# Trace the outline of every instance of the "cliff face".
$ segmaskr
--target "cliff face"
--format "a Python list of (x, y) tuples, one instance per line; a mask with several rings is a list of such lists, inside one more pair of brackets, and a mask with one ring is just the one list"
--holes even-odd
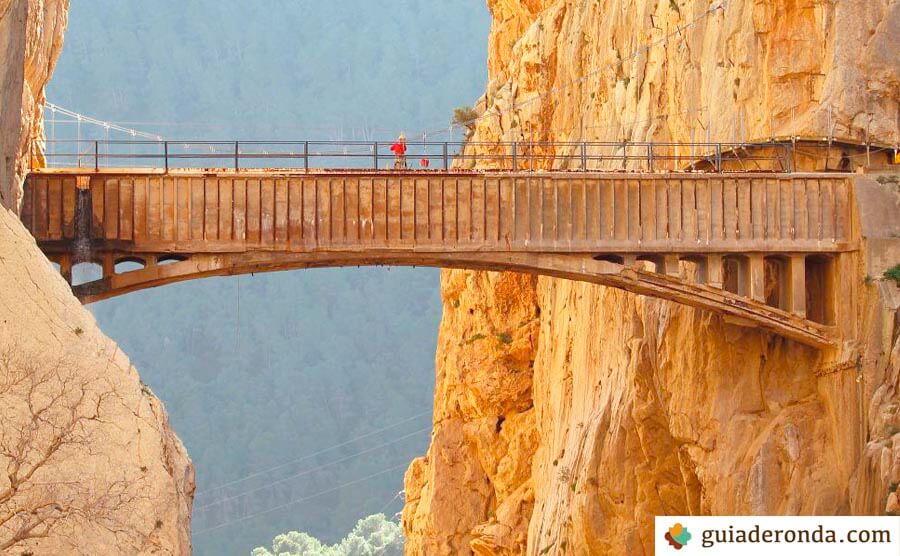
[[(607, 288), (549, 278), (532, 279), (511, 275), (446, 270), (442, 277), (444, 308), (438, 351), (434, 437), (427, 455), (414, 461), (407, 474), (404, 519), (409, 554), (652, 554), (654, 514), (882, 514), (900, 509), (887, 485), (900, 482), (900, 349), (896, 287), (883, 281), (863, 285), (864, 270), (850, 279), (859, 284), (855, 334), (862, 340), (860, 365), (830, 372), (817, 351), (753, 329), (738, 327), (702, 311)], [(889, 1), (813, 2), (730, 0), (726, 10), (703, 15), (709, 2), (661, 2), (533, 0), (488, 0), (494, 18), (489, 51), (490, 80), (474, 139), (705, 140), (757, 139), (790, 135), (898, 141), (899, 61), (896, 57), (900, 5)], [(900, 210), (900, 195), (884, 187), (888, 205)]]
[(61, 47), (68, 3), (62, 0), (0, 0), (0, 157), (0, 192), (4, 208), (0, 208), (0, 469), (0, 552), (46, 554), (190, 554), (190, 517), (194, 483), (193, 468), (181, 442), (171, 430), (162, 404), (142, 382), (124, 354), (99, 330), (90, 313), (83, 308), (10, 209), (15, 209), (31, 138), (40, 137), (42, 93)]
[[(16, 210), (21, 196), (21, 181), (31, 160), (33, 149), (43, 141), (42, 110), (44, 99), (44, 87), (50, 77), (62, 47), (68, 12), (68, 0), (0, 0), (0, 105), (0, 152), (2, 156), (0, 168), (0, 205)], [(35, 158), (40, 160), (40, 154), (35, 151)]]

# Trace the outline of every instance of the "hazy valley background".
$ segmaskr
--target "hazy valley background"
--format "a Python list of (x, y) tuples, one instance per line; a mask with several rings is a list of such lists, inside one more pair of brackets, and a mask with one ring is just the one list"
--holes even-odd
[[(301, 271), (196, 281), (136, 293), (91, 306), (101, 326), (129, 354), (147, 384), (164, 401), (176, 431), (186, 445), (198, 472), (193, 526), (195, 554), (248, 554), (254, 546), (269, 546), (274, 535), (291, 530), (305, 531), (329, 543), (337, 542), (365, 515), (400, 511), (403, 472), (412, 457), (425, 453), (430, 430), (437, 326), (441, 311), (437, 270), (364, 268)], [(277, 0), (263, 2), (97, 0), (72, 3), (64, 50), (48, 89), (48, 100), (72, 110), (173, 139), (390, 139), (403, 129), (409, 135), (446, 126), (453, 107), (469, 103), (484, 91), (486, 47), (490, 18), (483, 0), (433, 2), (426, 0), (347, 0), (340, 2)], [(74, 125), (57, 122), (53, 131), (57, 139), (73, 135)], [(104, 138), (103, 131), (82, 126), (82, 137)]]

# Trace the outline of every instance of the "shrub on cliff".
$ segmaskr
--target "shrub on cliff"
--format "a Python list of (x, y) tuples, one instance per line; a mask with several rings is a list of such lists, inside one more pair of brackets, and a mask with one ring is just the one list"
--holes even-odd
[(884, 272), (884, 277), (888, 279), (893, 280), (900, 287), (900, 264), (898, 264)]
[(478, 113), (472, 106), (465, 106), (463, 107), (459, 107), (454, 109), (453, 113), (452, 124), (467, 128), (470, 132), (473, 128), (478, 118)]

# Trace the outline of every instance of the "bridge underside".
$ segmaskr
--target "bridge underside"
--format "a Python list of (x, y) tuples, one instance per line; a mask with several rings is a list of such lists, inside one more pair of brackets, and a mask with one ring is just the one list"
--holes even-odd
[[(27, 177), (22, 219), (44, 251), (71, 283), (73, 265), (92, 262), (102, 266), (102, 279), (72, 287), (85, 303), (142, 289), (195, 278), (312, 267), (392, 265), (520, 271), (594, 283), (679, 302), (721, 314), (736, 323), (759, 327), (816, 347), (837, 343), (836, 272), (842, 257), (856, 250), (851, 185), (846, 177), (814, 174), (729, 176), (697, 174), (444, 173), (377, 174), (293, 173), (264, 171), (157, 173), (135, 171), (94, 172), (75, 170), (34, 172)], [(140, 268), (120, 271), (125, 261)]]
[[(499, 271), (515, 271), (580, 281), (618, 288), (638, 294), (670, 300), (723, 315), (732, 323), (749, 326), (756, 326), (814, 347), (826, 347), (834, 343), (832, 326), (810, 321), (804, 316), (757, 301), (742, 294), (723, 289), (722, 280), (730, 281), (736, 289), (746, 286), (740, 276), (728, 276), (728, 259), (716, 256), (702, 259), (689, 258), (684, 266), (678, 258), (642, 259), (612, 256), (606, 261), (582, 255), (527, 253), (439, 253), (398, 251), (361, 254), (349, 252), (284, 253), (259, 252), (194, 255), (184, 260), (166, 256), (160, 265), (150, 257), (143, 259), (128, 257), (117, 260), (147, 265), (138, 269), (115, 274), (113, 257), (104, 267), (112, 271), (101, 279), (73, 286), (74, 293), (85, 303), (107, 299), (135, 291), (198, 278), (309, 268), (364, 266), (414, 266)], [(766, 288), (764, 275), (759, 275), (757, 288)], [(747, 286), (752, 286), (753, 276), (748, 276)], [(774, 286), (790, 288), (790, 284)]]

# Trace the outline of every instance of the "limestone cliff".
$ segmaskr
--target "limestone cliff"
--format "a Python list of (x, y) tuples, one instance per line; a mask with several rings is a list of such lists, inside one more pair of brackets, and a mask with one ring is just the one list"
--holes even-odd
[[(506, 274), (447, 271), (442, 276), (444, 311), (438, 348), (435, 428), (430, 450), (407, 471), (404, 519), (409, 554), (652, 554), (654, 514), (882, 514), (900, 509), (888, 486), (900, 482), (900, 351), (897, 289), (888, 282), (863, 280), (877, 265), (870, 254), (850, 276), (860, 309), (850, 320), (861, 345), (859, 364), (827, 369), (819, 352), (756, 330), (735, 326), (702, 311), (602, 287), (548, 278), (532, 279)], [(708, 1), (544, 0), (488, 0), (494, 19), (489, 48), (489, 86), (479, 103), (475, 139), (705, 140), (764, 139), (774, 136), (828, 137), (896, 144), (898, 137), (900, 3), (888, 1), (802, 2), (775, 0), (730, 0), (721, 11)], [(900, 212), (900, 194), (863, 179), (879, 196), (889, 215)], [(873, 242), (900, 234), (900, 219), (888, 217), (894, 229), (869, 231)]]
[(11, 210), (16, 208), (20, 182), (33, 141), (40, 137), (43, 91), (61, 47), (68, 3), (64, 0), (0, 0), (0, 157), (0, 193), (4, 207), (0, 207), (0, 468), (0, 552), (19, 554), (190, 554), (190, 518), (194, 483), (193, 468), (181, 442), (171, 430), (162, 404), (142, 382), (124, 354), (100, 331), (90, 313), (81, 306)]
[(0, 189), (0, 205), (16, 210), (21, 196), (21, 181), (32, 158), (39, 159), (43, 137), (42, 109), (44, 101), (44, 87), (50, 77), (62, 47), (68, 12), (68, 0), (0, 0), (0, 101)]

